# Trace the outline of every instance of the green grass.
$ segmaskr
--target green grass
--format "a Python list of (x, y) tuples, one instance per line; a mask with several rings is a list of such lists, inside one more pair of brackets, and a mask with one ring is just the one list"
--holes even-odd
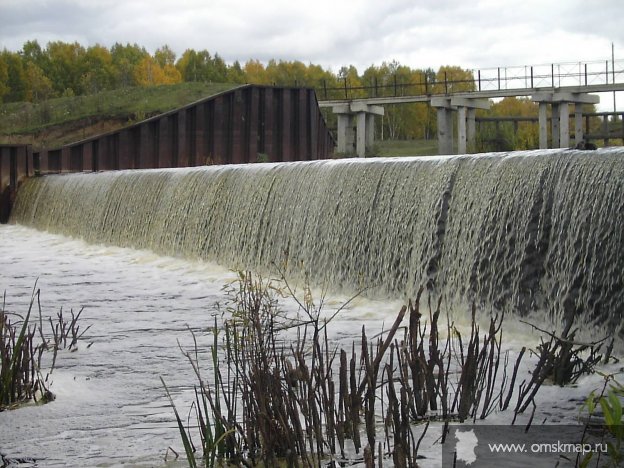
[(437, 140), (388, 140), (380, 141), (381, 140), (375, 142), (376, 151), (374, 152), (379, 156), (414, 156), (437, 155), (438, 153)]
[(168, 111), (206, 97), (231, 89), (237, 85), (231, 84), (189, 83), (149, 87), (132, 87), (103, 92), (91, 95), (55, 98), (35, 104), (27, 102), (11, 103), (0, 105), (0, 142), (3, 136), (19, 134), (33, 134), (51, 127), (89, 118), (106, 119), (127, 119), (131, 121), (139, 121), (146, 117)]

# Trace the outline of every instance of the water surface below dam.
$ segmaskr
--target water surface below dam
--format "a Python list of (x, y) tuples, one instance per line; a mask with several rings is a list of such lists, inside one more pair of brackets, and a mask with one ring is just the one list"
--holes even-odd
[[(0, 225), (0, 255), (3, 265), (0, 275), (0, 289), (7, 290), (7, 310), (24, 312), (37, 277), (44, 316), (54, 315), (61, 306), (66, 310), (84, 307), (81, 326), (92, 325), (75, 352), (60, 352), (51, 388), (57, 400), (42, 406), (30, 406), (0, 413), (0, 453), (11, 459), (28, 458), (37, 460), (37, 466), (164, 466), (163, 458), (169, 445), (183, 453), (173, 414), (160, 383), (159, 375), (166, 380), (182, 413), (186, 414), (192, 400), (193, 375), (178, 346), (188, 347), (193, 344), (187, 326), (196, 331), (200, 347), (205, 350), (212, 339), (210, 331), (215, 316), (220, 320), (215, 304), (226, 300), (222, 287), (236, 276), (231, 271), (209, 263), (183, 260), (160, 256), (149, 251), (90, 244), (20, 226)], [(335, 342), (349, 347), (352, 339), (358, 337), (362, 323), (373, 333), (395, 318), (401, 301), (358, 299), (331, 324), (330, 336)], [(535, 420), (557, 423), (575, 420), (581, 400), (591, 389), (601, 387), (601, 376), (582, 378), (578, 386), (568, 388), (544, 387), (537, 398), (538, 410)], [(518, 350), (521, 345), (536, 344), (538, 339), (527, 327), (510, 319), (505, 326), (505, 346)], [(421, 466), (439, 466), (440, 448), (432, 435), (423, 441), (421, 452), (428, 457)], [(486, 422), (509, 424), (512, 414), (494, 414)], [(330, 309), (341, 305), (348, 296), (332, 295), (326, 299)], [(459, 325), (466, 324), (457, 311)], [(293, 307), (286, 302), (285, 309)]]

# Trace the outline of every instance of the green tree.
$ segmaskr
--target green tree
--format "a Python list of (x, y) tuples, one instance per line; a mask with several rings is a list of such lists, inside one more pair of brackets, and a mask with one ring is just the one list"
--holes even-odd
[(2, 80), (5, 84), (4, 101), (7, 102), (11, 102), (24, 101), (26, 98), (26, 75), (22, 58), (18, 53), (10, 52), (5, 49), (0, 55), (0, 60), (5, 64), (6, 70), (6, 80)]
[(51, 81), (56, 92), (60, 94), (66, 94), (68, 89), (74, 94), (80, 94), (81, 88), (81, 79), (84, 72), (84, 61), (86, 50), (78, 42), (70, 43), (66, 43), (58, 41), (48, 43), (46, 50), (49, 62), (48, 69), (44, 70), (46, 75)]
[(226, 82), (242, 84), (247, 82), (245, 73), (240, 65), (239, 61), (235, 61), (232, 65), (227, 68)]
[(175, 65), (176, 55), (169, 47), (168, 45), (164, 45), (155, 51), (154, 56), (155, 61), (159, 64), (160, 67), (164, 69), (166, 65)]
[(26, 95), (26, 101), (39, 102), (50, 98), (54, 96), (54, 89), (51, 80), (44, 74), (42, 69), (33, 62), (26, 62), (25, 77), (27, 86)]
[(145, 58), (149, 56), (148, 52), (143, 48), (135, 44), (129, 44), (124, 45), (117, 43), (112, 46), (111, 52), (112, 61), (116, 76), (116, 87), (126, 87), (135, 85), (134, 76), (135, 67)]
[(91, 94), (114, 88), (116, 80), (116, 70), (114, 65), (112, 56), (108, 49), (100, 45), (96, 45), (88, 48), (82, 59), (81, 67), (83, 71), (80, 80), (80, 88), (81, 94)]
[(4, 53), (0, 53), (0, 102), (4, 102), (4, 96), (8, 94), (9, 90), (8, 81), (8, 65), (5, 60)]

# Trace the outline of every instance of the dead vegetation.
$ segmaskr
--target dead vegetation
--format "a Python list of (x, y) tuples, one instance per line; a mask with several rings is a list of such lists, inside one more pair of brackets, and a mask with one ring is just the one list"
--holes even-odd
[[(342, 466), (358, 462), (373, 467), (387, 460), (400, 467), (417, 467), (420, 445), (432, 421), (443, 425), (442, 444), (449, 422), (484, 419), (494, 412), (507, 410), (514, 401), (514, 416), (523, 413), (534, 401), (537, 391), (544, 382), (544, 361), (554, 362), (558, 347), (541, 346), (543, 356), (527, 378), (521, 364), (527, 352), (524, 347), (512, 361), (509, 351), (502, 352), (502, 317), (492, 317), (483, 331), (478, 324), (476, 307), (472, 307), (470, 333), (464, 337), (450, 319), (441, 325), (441, 302), (421, 312), (421, 289), (415, 300), (402, 307), (391, 327), (373, 338), (368, 336), (364, 325), (359, 338), (346, 350), (328, 340), (327, 323), (337, 314), (322, 320), (321, 306), (316, 306), (307, 288), (301, 301), (285, 280), (267, 281), (248, 272), (240, 274), (237, 286), (232, 291), (226, 319), (220, 331), (215, 323), (212, 350), (212, 382), (207, 382), (201, 374), (196, 341), (194, 350), (182, 350), (195, 371), (198, 381), (194, 411), (201, 438), (201, 460), (209, 467), (221, 462), (247, 466)], [(190, 466), (197, 466), (196, 453), (190, 426), (185, 426), (175, 410)], [(284, 317), (276, 298), (285, 292), (298, 301), (300, 313), (296, 319)]]

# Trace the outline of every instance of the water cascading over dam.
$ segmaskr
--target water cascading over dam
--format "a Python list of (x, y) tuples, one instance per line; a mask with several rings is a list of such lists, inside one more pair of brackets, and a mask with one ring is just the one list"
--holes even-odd
[(311, 284), (353, 290), (367, 287), (370, 294), (394, 297), (411, 297), (421, 285), (449, 300), (466, 303), (474, 301), (487, 308), (525, 314), (537, 310), (559, 323), (570, 317), (621, 336), (624, 299), (624, 149), (592, 151), (554, 150), (471, 156), (325, 161), (56, 175), (30, 179), (20, 188), (12, 215), (12, 222), (81, 238), (90, 242), (149, 249), (163, 254), (212, 260), (230, 267), (270, 271), (273, 264), (286, 265), (286, 275), (308, 275)]

